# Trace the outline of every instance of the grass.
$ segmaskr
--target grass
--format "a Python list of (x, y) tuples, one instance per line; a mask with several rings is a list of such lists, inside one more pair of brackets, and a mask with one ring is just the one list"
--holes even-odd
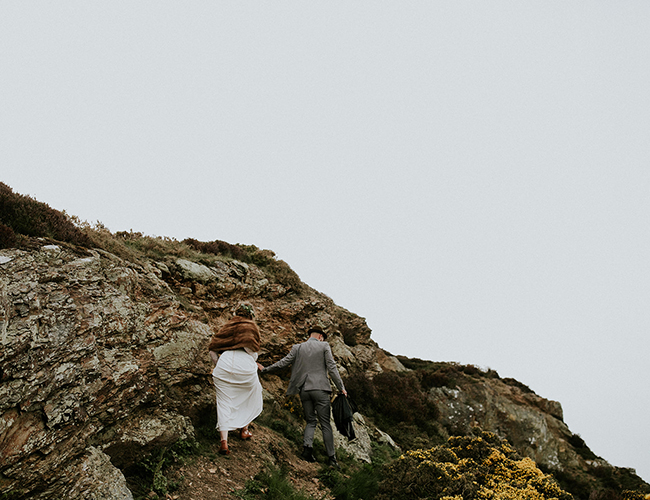
[(218, 240), (211, 242), (202, 242), (192, 239), (188, 239), (181, 241), (166, 237), (147, 236), (140, 233), (128, 232), (120, 232), (113, 234), (100, 223), (91, 226), (77, 220), (76, 224), (82, 229), (94, 246), (110, 252), (128, 261), (139, 263), (144, 259), (150, 259), (169, 263), (178, 257), (209, 266), (222, 262), (229, 262), (235, 260), (254, 265), (262, 269), (268, 279), (299, 295), (305, 291), (306, 287), (301, 281), (298, 275), (284, 261), (277, 259), (271, 250), (261, 250), (252, 245), (231, 244)]
[(295, 445), (296, 449), (302, 451), (304, 426), (304, 419), (302, 411), (302, 407), (298, 397), (294, 396), (285, 396), (284, 399), (265, 406), (261, 415), (256, 419), (256, 423), (263, 425), (273, 430)]
[[(396, 457), (395, 453), (385, 445), (373, 445), (373, 464), (359, 464), (353, 457), (342, 450), (338, 450), (337, 454), (341, 467), (341, 471), (325, 466), (321, 467), (318, 477), (322, 484), (329, 489), (336, 500), (374, 500), (379, 490), (382, 469), (386, 463)], [(270, 499), (275, 500), (305, 500), (314, 498), (303, 492), (296, 490), (288, 477), (286, 469), (268, 464), (253, 480), (247, 482), (245, 488), (234, 493), (236, 497), (246, 500)]]
[(271, 465), (267, 465), (261, 472), (257, 474), (253, 480), (249, 480), (244, 488), (233, 493), (234, 496), (243, 500), (256, 500), (260, 499), (269, 500), (314, 500), (312, 497), (296, 489), (289, 479), (285, 469)]
[(378, 494), (384, 466), (398, 457), (398, 453), (386, 445), (380, 445), (372, 442), (372, 462), (360, 464), (349, 455), (339, 449), (337, 453), (341, 467), (341, 471), (325, 467), (320, 470), (319, 478), (324, 485), (328, 487), (336, 500), (374, 500)]

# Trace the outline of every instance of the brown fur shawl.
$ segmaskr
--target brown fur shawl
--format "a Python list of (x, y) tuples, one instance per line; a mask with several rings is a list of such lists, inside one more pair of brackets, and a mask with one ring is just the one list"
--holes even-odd
[(238, 316), (235, 316), (230, 320), (212, 336), (208, 349), (215, 352), (245, 348), (246, 347), (255, 352), (260, 352), (260, 332), (255, 322), (250, 319)]

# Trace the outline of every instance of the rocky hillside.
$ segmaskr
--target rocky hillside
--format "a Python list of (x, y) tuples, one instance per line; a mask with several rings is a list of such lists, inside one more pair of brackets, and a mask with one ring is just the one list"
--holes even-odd
[[(592, 453), (585, 443), (563, 423), (561, 404), (539, 397), (522, 384), (473, 367), (396, 357), (377, 346), (364, 319), (336, 305), (330, 298), (303, 284), (285, 263), (276, 259), (272, 252), (218, 242), (177, 241), (131, 233), (112, 234), (103, 228), (71, 224), (67, 218), (31, 216), (44, 224), (37, 235), (24, 229), (35, 225), (25, 207), (36, 205), (44, 214), (55, 212), (0, 185), (0, 314), (0, 498), (25, 499), (91, 498), (133, 499), (130, 470), (174, 443), (193, 441), (214, 419), (214, 397), (210, 374), (212, 366), (206, 348), (212, 332), (230, 318), (234, 307), (244, 299), (254, 305), (263, 340), (262, 363), (270, 363), (285, 355), (311, 325), (319, 325), (330, 333), (329, 341), (348, 389), (359, 405), (357, 419), (358, 439), (350, 443), (338, 435), (337, 442), (356, 462), (370, 463), (379, 446), (403, 450), (429, 447), (445, 442), (451, 435), (469, 435), (481, 428), (508, 440), (522, 457), (529, 457), (578, 498), (618, 498), (626, 488), (650, 493), (650, 487), (628, 469), (617, 469)], [(241, 447), (256, 464), (285, 460), (306, 477), (316, 472), (294, 458), (297, 447), (281, 435), (280, 423), (294, 420), (295, 401), (284, 397), (287, 374), (263, 377), (266, 410), (258, 426), (257, 448)], [(210, 475), (222, 476), (219, 483), (241, 488), (251, 474), (237, 475), (230, 461), (227, 466), (206, 465)], [(27, 223), (17, 227), (16, 213)], [(64, 225), (67, 232), (55, 233)]]

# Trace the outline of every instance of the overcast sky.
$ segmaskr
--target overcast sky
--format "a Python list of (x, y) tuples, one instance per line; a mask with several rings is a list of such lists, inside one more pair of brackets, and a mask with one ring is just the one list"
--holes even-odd
[(151, 235), (251, 244), (273, 250), (307, 282), (342, 306), (366, 318), (378, 345), (395, 354), (478, 365), (518, 379), (542, 396), (562, 402), (568, 427), (611, 464), (634, 468), (650, 482), (650, 390), (650, 228), (650, 1), (589, 1), (265, 2), (75, 1), (40, 2), (0, 0), (0, 182), (89, 222), (100, 221), (113, 231), (133, 229)]

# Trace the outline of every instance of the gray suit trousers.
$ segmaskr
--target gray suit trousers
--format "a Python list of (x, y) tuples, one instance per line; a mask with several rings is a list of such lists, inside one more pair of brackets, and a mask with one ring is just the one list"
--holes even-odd
[(322, 390), (311, 390), (307, 391), (301, 390), (300, 395), (306, 421), (307, 422), (304, 433), (304, 446), (313, 447), (314, 434), (318, 421), (320, 423), (327, 455), (331, 457), (335, 455), (334, 442), (330, 419), (331, 412), (330, 405), (330, 393)]

